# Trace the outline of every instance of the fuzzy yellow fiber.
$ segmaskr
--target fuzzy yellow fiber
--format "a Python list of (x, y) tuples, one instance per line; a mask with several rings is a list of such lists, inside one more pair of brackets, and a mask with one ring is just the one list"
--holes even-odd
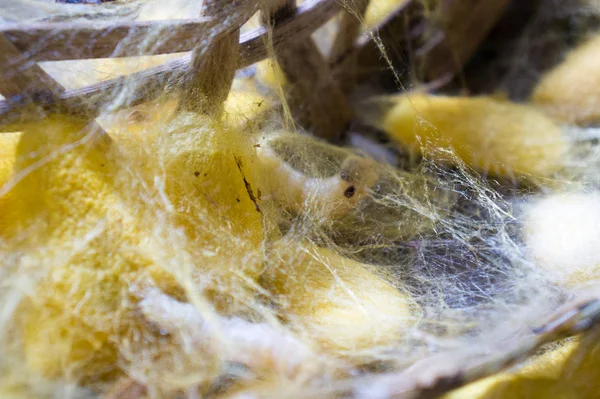
[(415, 324), (419, 314), (409, 296), (401, 293), (396, 287), (370, 271), (368, 266), (342, 256), (330, 250), (308, 243), (300, 245), (284, 239), (274, 244), (270, 254), (271, 264), (262, 279), (264, 283), (274, 294), (290, 300), (282, 305), (292, 322), (306, 329), (323, 347), (338, 352), (352, 354), (356, 351), (380, 345), (390, 345), (398, 341), (405, 330)]
[(569, 53), (564, 61), (548, 72), (540, 79), (531, 96), (533, 103), (543, 106), (551, 117), (567, 122), (585, 124), (594, 123), (600, 121), (600, 71), (598, 67), (600, 60), (600, 36), (595, 36), (574, 49)]
[(559, 126), (541, 112), (532, 107), (501, 101), (488, 97), (456, 97), (413, 94), (390, 97), (383, 100), (389, 107), (383, 116), (383, 120), (376, 123), (398, 144), (418, 154), (424, 154), (439, 161), (451, 162), (455, 158), (447, 154), (447, 150), (453, 150), (458, 157), (469, 166), (479, 171), (507, 177), (522, 176), (547, 177), (560, 169), (562, 161), (568, 150), (567, 143)]
[(225, 312), (237, 310), (236, 300), (245, 301), (244, 289), (252, 287), (260, 269), (260, 254), (264, 231), (257, 196), (257, 174), (261, 172), (254, 162), (252, 145), (241, 133), (199, 116), (182, 114), (128, 139), (119, 139), (119, 129), (113, 129), (113, 139), (77, 119), (55, 116), (38, 123), (26, 123), (12, 129), (22, 131), (18, 136), (3, 136), (3, 152), (14, 156), (3, 159), (2, 175), (5, 180), (9, 168), (11, 177), (3, 186), (0, 201), (0, 235), (6, 250), (18, 252), (17, 266), (37, 281), (33, 292), (27, 292), (17, 316), (21, 325), (26, 361), (31, 370), (48, 377), (67, 376), (74, 379), (112, 375), (117, 367), (118, 349), (149, 332), (134, 310), (137, 299), (136, 287), (158, 286), (175, 295), (182, 295), (195, 279), (203, 281), (196, 284)]

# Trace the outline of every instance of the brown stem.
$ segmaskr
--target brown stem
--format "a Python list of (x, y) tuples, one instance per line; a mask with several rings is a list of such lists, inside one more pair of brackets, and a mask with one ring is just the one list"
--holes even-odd
[[(190, 78), (185, 89), (182, 104), (184, 109), (210, 114), (220, 114), (231, 87), (238, 64), (239, 55), (237, 48), (240, 36), (240, 25), (233, 27), (233, 31), (220, 40), (210, 42), (207, 46), (203, 41), (198, 44), (192, 53)], [(233, 0), (205, 0), (203, 11), (206, 17), (216, 19), (220, 14), (229, 9), (232, 14), (238, 12), (234, 8), (237, 2)], [(220, 25), (214, 28), (216, 34)]]
[(351, 55), (355, 45), (356, 40), (360, 32), (364, 15), (369, 4), (369, 0), (348, 0), (344, 7), (345, 11), (342, 15), (340, 20), (335, 38), (329, 56), (330, 64), (334, 65), (340, 62), (345, 57)]
[[(286, 78), (286, 97), (293, 116), (301, 125), (310, 130), (317, 136), (325, 138), (331, 141), (336, 141), (346, 128), (352, 116), (351, 109), (343, 92), (332, 77), (328, 64), (311, 38), (307, 37), (303, 40), (286, 43), (275, 47), (275, 56)], [(263, 23), (268, 24), (272, 23), (276, 28), (279, 23), (295, 17), (295, 5), (293, 0), (278, 1), (278, 7), (263, 8)]]
[[(152, 100), (166, 91), (180, 86), (182, 80), (191, 73), (191, 58), (189, 54), (153, 68), (80, 88), (68, 90), (54, 98), (44, 98), (36, 99), (35, 103), (41, 105), (50, 112), (65, 112), (93, 117), (104, 111), (114, 111), (146, 101)], [(265, 44), (270, 35), (274, 46), (302, 40), (327, 21), (339, 11), (339, 5), (336, 0), (305, 0), (303, 4), (296, 9), (295, 18), (277, 24), (271, 35), (263, 26), (241, 36), (237, 50), (239, 54), (237, 69), (246, 67), (267, 57), (268, 53)], [(24, 118), (33, 119), (37, 117), (21, 102), (5, 100), (0, 102), (0, 125), (12, 123)], [(253, 10), (244, 8), (243, 13), (228, 16), (232, 26), (242, 25), (252, 14)], [(227, 25), (223, 31), (216, 32), (212, 40), (220, 40), (232, 31)], [(120, 95), (126, 87), (128, 96)], [(41, 55), (54, 53), (49, 51), (42, 51)], [(171, 52), (166, 47), (161, 52)], [(118, 103), (112, 100), (119, 97)], [(39, 56), (35, 52), (35, 59)]]
[(54, 95), (64, 91), (64, 88), (59, 84), (49, 75), (35, 62), (29, 62), (21, 53), (4, 35), (0, 34), (0, 70), (11, 71), (0, 74), (0, 91), (5, 98), (12, 98), (17, 101), (23, 101), (27, 98), (52, 98)]

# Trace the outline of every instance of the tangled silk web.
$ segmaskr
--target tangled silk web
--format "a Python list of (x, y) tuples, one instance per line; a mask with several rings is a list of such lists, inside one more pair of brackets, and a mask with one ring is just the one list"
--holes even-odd
[[(405, 397), (434, 377), (460, 374), (463, 360), (473, 355), (495, 356), (509, 343), (525, 339), (557, 309), (571, 299), (595, 293), (600, 272), (600, 195), (598, 188), (597, 118), (600, 113), (598, 54), (600, 40), (589, 30), (573, 51), (537, 83), (527, 101), (519, 103), (497, 98), (415, 93), (370, 97), (357, 104), (359, 118), (387, 135), (384, 141), (365, 137), (357, 126), (347, 146), (333, 146), (292, 125), (279, 95), (288, 83), (272, 60), (238, 71), (221, 117), (203, 115), (180, 108), (182, 93), (172, 90), (153, 102), (98, 116), (95, 122), (61, 114), (4, 125), (0, 137), (0, 324), (0, 398), (93, 397)], [(547, 347), (524, 365), (447, 397), (531, 396), (594, 397), (597, 360), (595, 335), (581, 337)], [(200, 14), (202, 2), (121, 1), (100, 6), (60, 4), (47, 0), (21, 0), (2, 3), (2, 23), (69, 20), (174, 19)], [(180, 55), (40, 63), (64, 87), (75, 88), (153, 66)], [(365, 17), (367, 28), (394, 9), (394, 2), (374, 2)], [(109, 105), (123, 102), (136, 88), (132, 83), (111, 94)], [(570, 9), (593, 14), (593, 1)], [(160, 31), (143, 45), (156, 45), (167, 34)], [(324, 28), (316, 38), (326, 45), (330, 32)], [(255, 17), (242, 30), (259, 26)]]

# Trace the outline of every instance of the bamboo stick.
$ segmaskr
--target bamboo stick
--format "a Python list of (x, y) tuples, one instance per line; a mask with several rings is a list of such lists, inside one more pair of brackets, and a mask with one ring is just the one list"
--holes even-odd
[[(68, 90), (51, 99), (38, 99), (37, 103), (50, 110), (61, 110), (76, 114), (95, 116), (104, 111), (115, 111), (122, 108), (139, 104), (157, 97), (165, 91), (179, 86), (191, 70), (191, 55), (187, 54), (177, 59), (149, 69), (126, 76), (116, 78), (85, 87)], [(272, 39), (275, 46), (285, 43), (302, 40), (327, 21), (339, 11), (339, 5), (336, 0), (307, 0), (296, 9), (295, 18), (281, 22), (273, 30)], [(267, 57), (267, 50), (265, 46), (269, 36), (266, 28), (262, 27), (242, 35), (238, 46), (239, 58), (237, 69), (248, 66)], [(28, 109), (18, 102), (0, 100), (0, 125), (10, 123), (25, 117), (33, 117)], [(119, 102), (113, 101), (126, 86), (128, 90), (127, 96)]]
[[(293, 118), (304, 127), (312, 131), (315, 135), (331, 141), (338, 141), (347, 127), (352, 116), (352, 112), (346, 97), (337, 83), (333, 78), (327, 62), (317, 47), (312, 38), (307, 37), (302, 40), (293, 41), (274, 47), (275, 57), (281, 68), (286, 78), (286, 99), (290, 107)], [(295, 19), (295, 0), (285, 0), (279, 2), (279, 7), (263, 10), (263, 23), (276, 25), (282, 21)]]

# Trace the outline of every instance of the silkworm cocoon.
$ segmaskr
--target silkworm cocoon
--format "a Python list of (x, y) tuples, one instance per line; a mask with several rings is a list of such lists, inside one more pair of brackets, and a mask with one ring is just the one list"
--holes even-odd
[(545, 276), (560, 285), (572, 288), (592, 283), (600, 278), (600, 249), (597, 245), (600, 241), (600, 193), (576, 193), (555, 194), (547, 197), (532, 201), (524, 206), (522, 223), (526, 247), (536, 267), (540, 268)]
[(370, 348), (379, 345), (393, 345), (402, 335), (405, 330), (414, 324), (417, 317), (413, 301), (391, 284), (370, 271), (368, 266), (342, 256), (328, 249), (309, 244), (292, 243), (284, 239), (275, 243), (269, 256), (271, 264), (261, 280), (265, 286), (275, 295), (281, 298), (285, 310), (292, 322), (304, 327), (312, 337), (324, 347), (333, 351), (344, 352)]
[(376, 162), (369, 158), (363, 157), (306, 136), (287, 134), (279, 134), (261, 141), (258, 148), (259, 158), (266, 172), (264, 182), (267, 195), (285, 207), (296, 212), (312, 213), (318, 218), (335, 218), (345, 215), (365, 197), (378, 178)]
[(531, 96), (532, 102), (543, 107), (548, 113), (552, 117), (565, 122), (585, 124), (597, 122), (600, 118), (600, 71), (598, 67), (600, 60), (600, 36), (595, 36), (577, 47), (569, 53), (564, 61), (541, 77)]
[(241, 133), (203, 117), (182, 114), (179, 119), (170, 119), (167, 124), (158, 124), (132, 140), (110, 140), (78, 119), (55, 116), (40, 122), (22, 124), (17, 146), (8, 139), (2, 152), (13, 153), (11, 176), (0, 189), (0, 238), (6, 250), (18, 253), (16, 269), (25, 270), (35, 282), (35, 289), (23, 302), (17, 315), (22, 331), (25, 358), (30, 370), (48, 377), (68, 376), (74, 379), (109, 375), (115, 372), (119, 345), (132, 331), (143, 328), (131, 313), (135, 300), (130, 291), (131, 286), (142, 284), (158, 285), (168, 290), (182, 290), (176, 276), (186, 270), (186, 280), (194, 277), (219, 308), (237, 306), (231, 297), (247, 302), (253, 295), (245, 290), (254, 284), (262, 264), (263, 224), (256, 183), (258, 169), (254, 165), (252, 144)]
[(541, 112), (532, 107), (498, 100), (488, 97), (455, 97), (420, 94), (408, 94), (375, 99), (374, 113), (366, 116), (373, 124), (379, 127), (401, 146), (410, 150), (417, 154), (425, 154), (441, 161), (452, 162), (452, 157), (447, 150), (453, 150), (458, 157), (469, 166), (480, 171), (508, 177), (521, 176), (545, 177), (551, 175), (559, 169), (568, 148), (567, 143), (559, 126)]
[[(261, 189), (259, 184), (261, 169), (257, 159), (255, 149), (247, 136), (240, 131), (225, 124), (197, 115), (184, 113), (162, 125), (145, 132), (142, 142), (136, 144), (132, 150), (143, 147), (141, 156), (146, 162), (141, 172), (148, 178), (163, 177), (165, 193), (173, 210), (193, 238), (199, 237), (204, 241), (208, 241), (221, 246), (218, 229), (226, 228), (235, 237), (243, 237), (258, 245), (262, 240), (262, 216), (260, 207)], [(150, 164), (153, 159), (155, 165)]]
[(116, 361), (116, 353), (109, 341), (109, 336), (119, 324), (119, 318), (114, 312), (121, 297), (118, 276), (135, 270), (135, 255), (106, 257), (110, 253), (111, 241), (120, 242), (132, 231), (127, 216), (122, 212), (120, 199), (112, 189), (114, 172), (112, 160), (106, 155), (111, 147), (104, 137), (88, 129), (83, 121), (56, 116), (40, 122), (23, 125), (13, 160), (13, 172), (10, 179), (1, 187), (0, 208), (0, 236), (7, 250), (20, 251), (19, 265), (33, 279), (37, 277), (41, 279), (31, 296), (23, 301), (17, 316), (21, 321), (25, 355), (28, 367), (33, 371), (49, 377), (67, 374), (96, 373), (99, 369), (114, 370), (109, 366)]
[[(244, 293), (245, 288), (252, 286), (262, 267), (262, 245), (266, 224), (262, 213), (260, 176), (261, 170), (255, 155), (255, 150), (248, 136), (231, 126), (199, 115), (183, 113), (147, 129), (133, 141), (123, 141), (120, 150), (123, 155), (121, 167), (130, 170), (149, 187), (153, 187), (154, 206), (165, 213), (166, 217), (185, 233), (184, 247), (194, 258), (194, 270), (201, 273), (203, 284), (222, 311), (228, 312), (227, 308), (249, 301), (250, 292)], [(129, 181), (125, 179), (122, 191), (129, 192)]]

